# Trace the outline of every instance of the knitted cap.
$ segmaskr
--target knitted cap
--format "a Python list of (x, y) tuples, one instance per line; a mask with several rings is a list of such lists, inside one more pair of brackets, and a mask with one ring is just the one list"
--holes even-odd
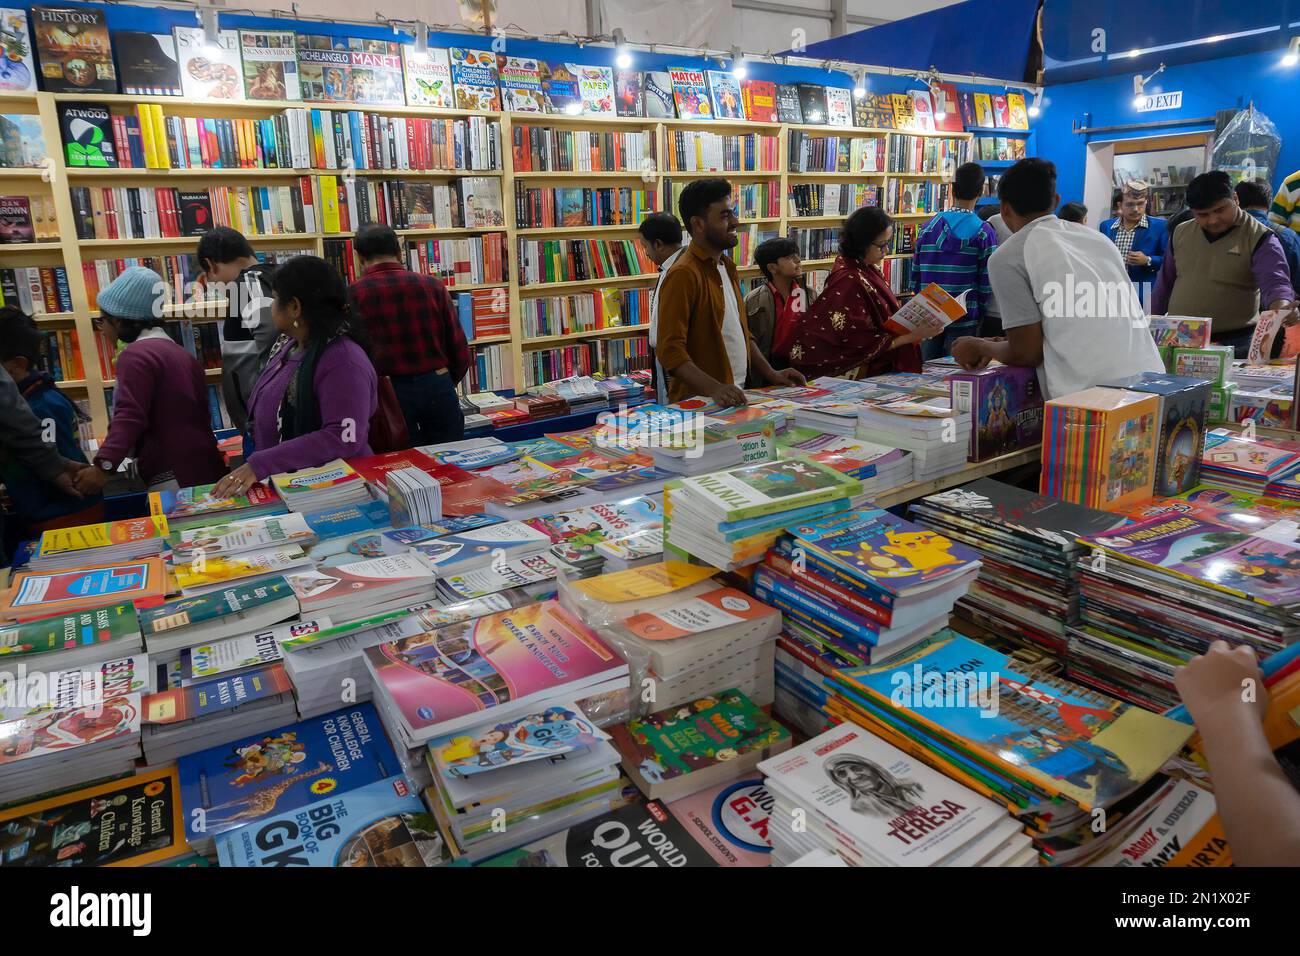
[(126, 269), (97, 295), (97, 304), (102, 311), (119, 318), (131, 320), (147, 320), (159, 317), (161, 313), (155, 313), (155, 302), (166, 302), (166, 286), (159, 274), (150, 269), (138, 266)]

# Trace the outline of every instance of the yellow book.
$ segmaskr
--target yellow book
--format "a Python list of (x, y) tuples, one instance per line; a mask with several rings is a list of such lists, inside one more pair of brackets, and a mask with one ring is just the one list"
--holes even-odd
[(322, 213), (323, 233), (339, 233), (340, 229), (340, 220), (338, 202), (337, 176), (319, 176), (319, 187)]
[(158, 159), (158, 168), (167, 169), (172, 165), (168, 145), (168, 133), (165, 118), (160, 104), (149, 104), (147, 108), (152, 120), (152, 127), (155, 132), (158, 143), (156, 151)]
[(140, 131), (141, 142), (147, 168), (156, 168), (152, 127), (152, 119), (146, 106), (140, 104), (136, 109), (136, 116)]

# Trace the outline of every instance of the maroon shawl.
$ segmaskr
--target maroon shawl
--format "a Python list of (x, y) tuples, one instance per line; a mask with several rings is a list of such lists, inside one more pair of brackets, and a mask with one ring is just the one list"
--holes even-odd
[(901, 306), (879, 269), (848, 260), (842, 255), (837, 257), (824, 289), (817, 297), (800, 323), (789, 353), (790, 364), (811, 379), (823, 375), (858, 378), (899, 371), (921, 371), (921, 354), (919, 346), (914, 344), (891, 350), (890, 345), (895, 336), (884, 324)]

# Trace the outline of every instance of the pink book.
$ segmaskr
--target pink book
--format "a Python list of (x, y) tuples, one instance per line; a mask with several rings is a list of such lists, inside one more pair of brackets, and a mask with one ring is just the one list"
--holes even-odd
[(735, 780), (709, 788), (668, 803), (668, 810), (720, 866), (770, 866), (770, 844), (767, 836), (769, 812), (773, 805), (773, 797), (759, 774), (750, 779)]

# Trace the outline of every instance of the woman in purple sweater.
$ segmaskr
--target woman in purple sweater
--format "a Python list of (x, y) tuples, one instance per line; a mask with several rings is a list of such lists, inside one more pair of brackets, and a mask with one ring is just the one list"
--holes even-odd
[(127, 343), (117, 359), (112, 415), (107, 435), (89, 468), (77, 475), (77, 487), (84, 495), (98, 494), (126, 457), (135, 455), (139, 475), (152, 492), (215, 483), (227, 471), (213, 432), (204, 372), (194, 356), (173, 341), (162, 328), (164, 323), (155, 307), (165, 294), (166, 285), (157, 273), (141, 266), (127, 269), (97, 295), (101, 315), (96, 322), (113, 343)]
[(365, 350), (358, 342), (344, 286), (334, 268), (316, 256), (296, 256), (278, 268), (273, 279), (272, 318), (283, 335), (250, 394), (246, 443), (251, 439), (252, 453), (246, 449), (246, 463), (222, 480), (213, 493), (222, 496), (244, 493), (256, 483), (274, 474), (322, 465), (334, 459), (371, 455), (368, 439), (369, 423), (377, 407), (377, 375)]

